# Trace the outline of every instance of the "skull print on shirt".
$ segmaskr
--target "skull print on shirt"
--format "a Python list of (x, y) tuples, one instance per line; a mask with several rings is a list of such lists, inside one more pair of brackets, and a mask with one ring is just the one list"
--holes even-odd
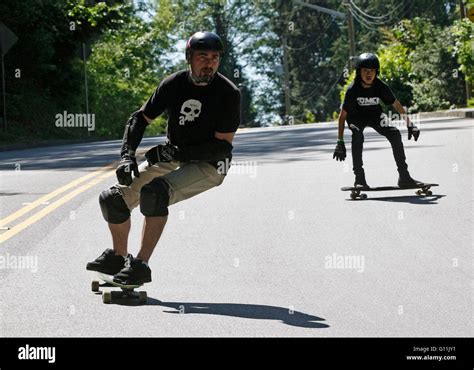
[(188, 122), (194, 122), (195, 118), (198, 118), (201, 112), (202, 107), (202, 103), (200, 101), (193, 99), (188, 99), (183, 103), (181, 107), (179, 121), (179, 125), (185, 125), (187, 121)]

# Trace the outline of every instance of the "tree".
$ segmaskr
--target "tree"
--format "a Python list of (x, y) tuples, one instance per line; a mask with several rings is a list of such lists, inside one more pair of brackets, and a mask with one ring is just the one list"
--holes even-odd
[(75, 130), (55, 127), (55, 115), (65, 110), (77, 112), (82, 110), (83, 97), (81, 91), (83, 76), (78, 60), (77, 52), (83, 42), (87, 42), (101, 34), (104, 30), (119, 27), (120, 18), (129, 10), (122, 2), (110, 1), (93, 5), (86, 5), (84, 0), (61, 2), (54, 0), (37, 1), (33, 0), (16, 1), (12, 0), (5, 0), (0, 3), (0, 12), (3, 21), (20, 38), (5, 58), (6, 83), (8, 87), (7, 102), (10, 122), (9, 131), (2, 139), (6, 141), (17, 140), (21, 138), (38, 139), (50, 137), (66, 137), (85, 135), (85, 130)]
[[(97, 129), (99, 135), (113, 136), (117, 137), (122, 135), (125, 123), (129, 115), (134, 111), (138, 110), (149, 97), (162, 79), (172, 71), (164, 56), (173, 48), (173, 40), (167, 37), (176, 26), (176, 17), (171, 1), (160, 1), (154, 17), (150, 20), (146, 21), (136, 15), (129, 18), (123, 27), (105, 32), (103, 36), (93, 45), (92, 52), (88, 65), (90, 76), (91, 106), (96, 115), (96, 119), (100, 124)], [(166, 132), (166, 120), (160, 116), (146, 131), (146, 135), (154, 135)], [(146, 11), (153, 8), (144, 6), (139, 10)]]

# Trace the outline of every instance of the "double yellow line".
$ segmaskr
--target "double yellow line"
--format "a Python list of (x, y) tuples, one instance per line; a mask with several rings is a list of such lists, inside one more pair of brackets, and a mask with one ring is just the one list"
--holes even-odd
[[(115, 174), (113, 163), (96, 170), (57, 189), (52, 192), (45, 195), (8, 216), (0, 220), (0, 227), (5, 228), (14, 221), (33, 210), (39, 206), (61, 194), (73, 189), (74, 190), (68, 193), (18, 224), (10, 228), (5, 232), (0, 235), (0, 244), (4, 242), (44, 217), (68, 201), (107, 178)], [(82, 185), (75, 189), (74, 188), (82, 183)]]

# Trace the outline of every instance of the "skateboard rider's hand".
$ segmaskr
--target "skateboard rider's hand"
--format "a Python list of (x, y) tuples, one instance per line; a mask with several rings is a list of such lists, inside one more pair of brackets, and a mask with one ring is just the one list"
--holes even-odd
[(139, 177), (138, 165), (135, 156), (128, 156), (123, 157), (118, 166), (116, 170), (116, 174), (118, 182), (122, 185), (129, 186), (132, 182), (132, 171), (135, 177)]
[(346, 150), (345, 145), (343, 140), (338, 140), (333, 156), (333, 159), (336, 159), (336, 161), (344, 161), (346, 157)]
[(407, 126), (408, 130), (408, 140), (410, 140), (413, 135), (414, 141), (417, 141), (420, 134), (420, 131), (418, 127), (409, 125)]
[(178, 155), (178, 149), (174, 146), (169, 143), (165, 145), (159, 145), (152, 148), (145, 153), (145, 156), (148, 162), (149, 166), (153, 165), (156, 163), (163, 162), (167, 163), (177, 159)]

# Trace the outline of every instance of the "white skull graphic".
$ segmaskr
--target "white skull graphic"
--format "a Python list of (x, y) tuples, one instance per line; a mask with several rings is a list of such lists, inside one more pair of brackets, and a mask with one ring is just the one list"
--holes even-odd
[(186, 101), (185, 101), (182, 106), (180, 112), (184, 117), (184, 122), (188, 121), (193, 122), (195, 118), (199, 117), (199, 116), (201, 112), (202, 104), (200, 101), (194, 99), (190, 99)]

